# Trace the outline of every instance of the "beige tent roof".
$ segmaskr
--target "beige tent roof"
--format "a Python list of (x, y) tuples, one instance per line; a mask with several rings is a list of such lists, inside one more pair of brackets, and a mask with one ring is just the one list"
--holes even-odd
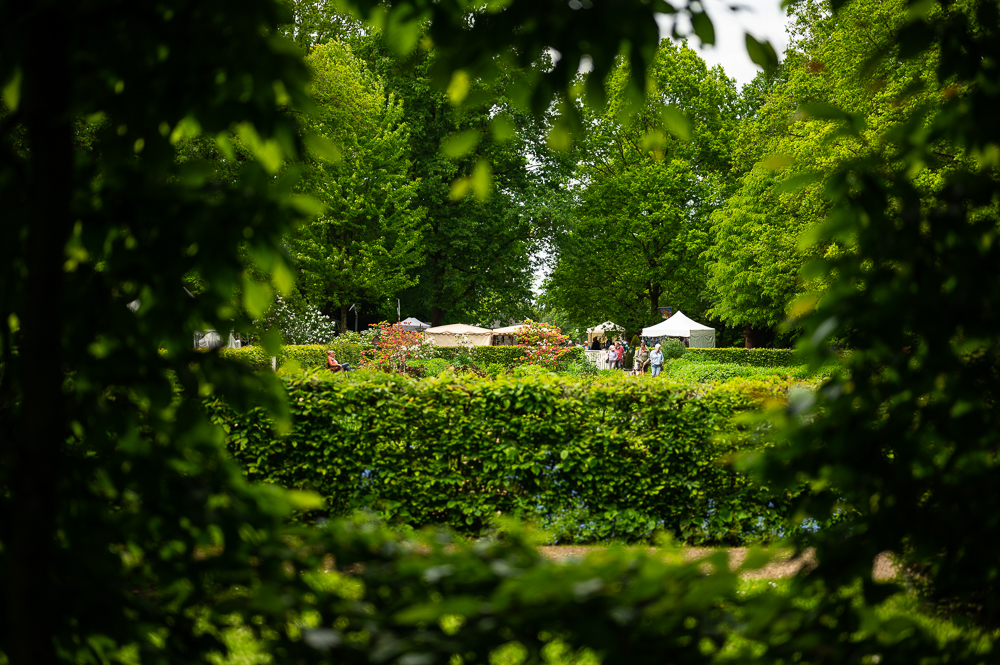
[(492, 332), (495, 335), (513, 335), (518, 333), (527, 326), (524, 324), (517, 324), (515, 325), (493, 329)]
[(442, 326), (429, 328), (424, 331), (425, 336), (439, 346), (458, 346), (458, 336), (465, 335), (473, 346), (486, 346), (490, 345), (493, 333), (491, 330), (465, 324), (450, 324)]
[(458, 323), (456, 324), (450, 324), (426, 329), (424, 333), (437, 334), (489, 334), (493, 332), (489, 329), (481, 328), (465, 324)]

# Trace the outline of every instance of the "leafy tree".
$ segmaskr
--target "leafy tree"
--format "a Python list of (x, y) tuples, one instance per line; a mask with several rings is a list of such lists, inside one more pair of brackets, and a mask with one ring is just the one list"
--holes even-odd
[[(525, 205), (532, 192), (532, 177), (527, 166), (530, 136), (542, 136), (536, 122), (521, 113), (514, 122), (504, 90), (506, 79), (489, 86), (476, 84), (467, 94), (478, 102), (457, 109), (450, 96), (433, 88), (430, 73), (437, 51), (419, 51), (409, 60), (401, 60), (387, 51), (379, 38), (369, 44), (371, 55), (376, 58), (389, 87), (403, 102), (411, 128), (410, 156), (418, 179), (416, 199), (426, 210), (427, 224), (422, 238), (427, 260), (419, 271), (419, 284), (399, 294), (402, 299), (415, 305), (416, 316), (437, 325), (465, 318), (486, 324), (498, 319), (519, 318), (527, 313), (531, 303), (532, 257), (536, 243), (534, 228)], [(509, 118), (505, 131), (493, 131), (492, 122), (497, 115)]]
[(706, 216), (721, 200), (721, 184), (728, 171), (728, 141), (735, 124), (732, 115), (736, 95), (732, 83), (717, 69), (710, 71), (692, 50), (664, 40), (648, 75), (656, 91), (637, 114), (622, 121), (630, 100), (626, 96), (627, 67), (620, 68), (608, 83), (610, 103), (605, 113), (593, 118), (581, 156), (579, 203), (576, 222), (559, 231), (553, 269), (546, 287), (550, 300), (577, 318), (595, 320), (608, 318), (634, 329), (647, 323), (663, 301), (696, 314), (703, 310), (704, 270), (700, 257), (710, 241)]
[[(747, 107), (757, 109), (740, 123), (734, 143), (734, 162), (743, 175), (738, 188), (712, 218), (714, 239), (705, 257), (709, 262), (712, 315), (733, 326), (745, 327), (748, 346), (770, 336), (785, 320), (793, 302), (801, 296), (821, 293), (828, 287), (824, 279), (803, 282), (798, 275), (810, 256), (834, 255), (851, 250), (850, 238), (828, 240), (805, 251), (799, 246), (830, 212), (822, 184), (839, 166), (864, 154), (889, 154), (897, 148), (887, 129), (904, 119), (906, 113), (921, 104), (938, 104), (932, 80), (935, 56), (929, 52), (911, 60), (886, 62), (870, 70), (868, 63), (872, 53), (887, 49), (890, 36), (906, 18), (902, 0), (864, 7), (856, 2), (833, 14), (824, 2), (797, 2), (793, 7), (794, 25), (790, 46), (780, 72), (768, 78), (763, 75), (745, 92)], [(856, 114), (858, 132), (842, 132), (835, 107)], [(942, 176), (938, 168), (925, 170), (915, 180), (921, 188), (933, 188)], [(813, 181), (791, 191), (781, 185), (792, 176)], [(903, 91), (919, 83), (925, 90)]]
[[(905, 93), (899, 99), (898, 118), (885, 128), (886, 149), (869, 151), (839, 165), (828, 178), (824, 189), (834, 208), (813, 239), (851, 238), (853, 252), (828, 258), (814, 268), (829, 276), (831, 286), (805, 324), (804, 344), (816, 363), (827, 354), (830, 336), (845, 335), (854, 350), (849, 360), (850, 377), (837, 380), (820, 392), (817, 407), (799, 403), (786, 426), (788, 446), (766, 463), (771, 478), (809, 482), (816, 489), (800, 506), (803, 515), (823, 519), (844, 510), (853, 518), (817, 538), (819, 560), (832, 563), (822, 575), (827, 584), (847, 584), (862, 578), (865, 598), (874, 603), (884, 595), (863, 568), (875, 553), (888, 550), (898, 553), (911, 577), (947, 610), (965, 612), (985, 625), (996, 626), (1000, 612), (996, 591), (999, 564), (986, 545), (997, 538), (996, 500), (998, 427), (995, 394), (1000, 343), (996, 304), (1000, 295), (992, 275), (1000, 259), (1000, 180), (997, 176), (1000, 137), (995, 124), (981, 121), (997, 108), (1000, 17), (995, 2), (928, 3), (919, 11), (899, 3), (895, 30), (873, 50), (875, 72), (931, 61), (928, 95), (937, 103), (912, 105)], [(856, 112), (842, 115), (841, 132), (859, 142), (871, 128)], [(827, 596), (817, 613), (829, 616), (838, 611), (838, 600)], [(810, 580), (799, 580), (796, 593), (809, 593)]]
[[(230, 298), (242, 279), (237, 247), (245, 241), (260, 267), (288, 289), (293, 274), (277, 248), (291, 221), (300, 218), (290, 179), (279, 175), (282, 156), (296, 153), (298, 129), (278, 104), (306, 107), (307, 70), (298, 56), (269, 34), (283, 17), (272, 2), (174, 2), (131, 6), (99, 1), (84, 3), (37, 2), (0, 4), (0, 84), (3, 106), (0, 136), (0, 194), (5, 220), (0, 229), (0, 571), (5, 616), (0, 623), (0, 652), (14, 664), (114, 660), (126, 646), (148, 663), (198, 660), (223, 647), (215, 636), (225, 613), (273, 618), (276, 642), (293, 645), (285, 628), (291, 616), (268, 599), (300, 594), (281, 566), (294, 553), (277, 537), (281, 521), (294, 504), (282, 490), (250, 487), (220, 448), (221, 439), (200, 408), (200, 396), (215, 392), (238, 404), (248, 400), (281, 410), (267, 381), (215, 356), (191, 351), (191, 332), (210, 326), (224, 331), (235, 314)], [(175, 159), (183, 135), (209, 136), (231, 157), (232, 136), (239, 135), (253, 157), (219, 178), (208, 161)], [(271, 297), (266, 288), (243, 287), (243, 306), (259, 314)], [(193, 300), (181, 286), (192, 269), (204, 279), (205, 290)], [(236, 586), (243, 589), (209, 610), (206, 603)], [(134, 314), (125, 304), (136, 299), (142, 304)]]
[(421, 228), (423, 211), (412, 203), (418, 184), (412, 179), (406, 154), (409, 131), (402, 118), (403, 108), (392, 95), (386, 96), (381, 85), (344, 44), (333, 42), (315, 47), (307, 59), (315, 74), (311, 91), (318, 110), (302, 118), (302, 123), (312, 135), (326, 141), (327, 156), (316, 155), (304, 165), (301, 189), (323, 205), (322, 213), (301, 227), (289, 238), (289, 248), (299, 272), (297, 286), (306, 300), (324, 311), (337, 311), (342, 330), (346, 330), (349, 306), (356, 301), (381, 299), (416, 283), (414, 271), (423, 260)]
[(713, 226), (712, 244), (703, 254), (709, 275), (708, 284), (715, 305), (708, 313), (731, 325), (746, 326), (747, 347), (757, 346), (760, 330), (776, 329), (784, 323), (790, 304), (805, 292), (799, 276), (806, 254), (798, 247), (802, 234), (809, 228), (818, 223), (820, 212), (809, 208), (817, 199), (802, 196), (800, 192), (780, 192), (779, 185), (785, 179), (763, 166), (758, 166), (741, 178), (741, 187), (710, 217)]

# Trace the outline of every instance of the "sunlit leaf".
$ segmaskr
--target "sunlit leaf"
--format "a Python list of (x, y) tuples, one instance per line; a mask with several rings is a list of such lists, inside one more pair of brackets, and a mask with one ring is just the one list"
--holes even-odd
[(16, 111), (19, 105), (21, 88), (22, 73), (20, 68), (15, 68), (11, 79), (4, 85), (2, 93), (2, 99), (4, 103), (11, 112)]
[(476, 199), (482, 202), (488, 199), (492, 191), (493, 178), (492, 177), (492, 169), (489, 163), (485, 160), (479, 160), (476, 165), (473, 172), (471, 182), (472, 189)]
[(328, 162), (336, 163), (342, 160), (342, 153), (340, 147), (330, 139), (320, 134), (313, 132), (309, 132), (305, 137), (306, 146), (319, 158)]
[(795, 159), (793, 155), (785, 154), (772, 154), (765, 157), (760, 163), (761, 167), (771, 170), (780, 170), (794, 163)]
[(669, 105), (664, 107), (660, 112), (660, 118), (667, 130), (683, 141), (687, 141), (691, 139), (692, 135), (692, 123), (689, 117), (685, 114), (675, 105)]
[(452, 135), (446, 138), (441, 145), (441, 152), (446, 156), (450, 158), (455, 159), (465, 156), (473, 150), (480, 141), (481, 135), (479, 131), (475, 129), (470, 129)]
[(256, 282), (248, 277), (243, 277), (243, 305), (252, 318), (257, 319), (261, 318), (270, 306), (272, 301), (273, 295), (272, 289), (268, 284)]
[(452, 76), (447, 88), (448, 97), (452, 104), (457, 106), (463, 102), (467, 97), (471, 88), (471, 81), (467, 71), (459, 69), (453, 72)]

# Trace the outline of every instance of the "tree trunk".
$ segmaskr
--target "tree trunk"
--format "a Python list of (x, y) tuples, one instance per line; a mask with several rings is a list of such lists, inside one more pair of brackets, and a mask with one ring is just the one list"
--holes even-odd
[(349, 330), (347, 318), (348, 318), (348, 307), (346, 303), (341, 303), (340, 307), (341, 311), (341, 325), (340, 332), (341, 334)]
[(750, 324), (746, 324), (743, 332), (745, 339), (745, 348), (762, 348), (773, 342), (774, 338), (774, 332), (767, 328), (756, 328)]
[(443, 325), (443, 320), (445, 312), (441, 307), (435, 304), (431, 309), (431, 326), (435, 327)]
[(659, 300), (661, 289), (660, 283), (649, 283), (648, 286), (649, 297), (650, 297), (651, 314), (659, 315)]
[(52, 610), (55, 591), (51, 584), (58, 498), (57, 489), (62, 469), (61, 454), (67, 433), (63, 395), (63, 322), (62, 317), (64, 249), (72, 227), (70, 205), (73, 188), (72, 118), (70, 104), (71, 85), (67, 47), (71, 43), (68, 19), (56, 2), (47, 12), (29, 5), (30, 18), (25, 24), (30, 35), (45, 35), (45, 39), (27, 38), (22, 107), (29, 143), (29, 170), (27, 191), (28, 231), (25, 262), (27, 271), (21, 354), (17, 367), (23, 389), (17, 433), (8, 450), (12, 462), (9, 472), (11, 499), (8, 586), (5, 591), (7, 632), (10, 637), (10, 662), (14, 665), (47, 665), (56, 663)]

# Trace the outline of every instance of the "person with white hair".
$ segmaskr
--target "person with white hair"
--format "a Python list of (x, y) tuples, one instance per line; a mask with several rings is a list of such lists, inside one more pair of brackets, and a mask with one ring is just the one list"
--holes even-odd
[(659, 376), (660, 372), (661, 372), (664, 359), (661, 349), (661, 344), (657, 343), (654, 348), (654, 350), (650, 353), (649, 360), (652, 370), (652, 376), (654, 377)]

